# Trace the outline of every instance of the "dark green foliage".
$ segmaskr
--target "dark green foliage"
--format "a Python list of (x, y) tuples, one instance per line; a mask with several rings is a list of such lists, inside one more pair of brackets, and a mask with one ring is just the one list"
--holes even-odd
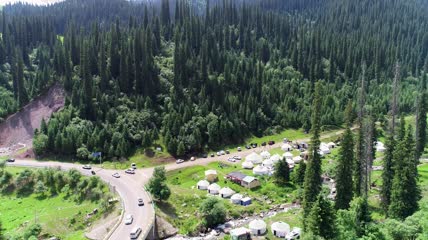
[(307, 218), (307, 223), (305, 224), (306, 232), (310, 232), (317, 236), (322, 237), (326, 239), (334, 239), (336, 235), (335, 218), (335, 212), (333, 207), (329, 200), (325, 199), (320, 193), (315, 201), (311, 210)]
[(416, 152), (416, 158), (419, 159), (423, 152), (426, 144), (426, 140), (427, 130), (426, 132), (427, 124), (427, 98), (427, 85), (426, 87), (427, 81), (427, 74), (423, 72), (421, 79), (422, 79), (421, 84), (420, 91), (417, 98), (416, 109), (416, 131), (415, 138), (416, 148), (415, 146)]
[(284, 184), (284, 183), (288, 183), (290, 180), (290, 169), (288, 164), (285, 159), (282, 159), (276, 163), (275, 168), (274, 176), (273, 177), (275, 178), (276, 182)]
[(171, 192), (169, 188), (165, 182), (166, 180), (165, 172), (165, 168), (163, 167), (156, 167), (154, 170), (153, 176), (151, 177), (147, 186), (148, 190), (153, 196), (156, 200), (163, 201), (168, 199), (171, 193)]
[(214, 197), (210, 197), (205, 200), (202, 203), (199, 209), (203, 216), (205, 221), (205, 225), (210, 228), (222, 223), (226, 220), (226, 216), (227, 212), (225, 207), (221, 199)]
[[(418, 208), (418, 202), (421, 196), (420, 190), (417, 182), (418, 178), (418, 174), (417, 167), (418, 161), (414, 156), (414, 149), (413, 130), (409, 125), (407, 132), (403, 138), (398, 141), (393, 154), (394, 164), (394, 176), (392, 186), (391, 196), (388, 214), (391, 218), (400, 219), (402, 220), (416, 212)], [(405, 123), (401, 124), (400, 132), (405, 132)]]
[(359, 197), (353, 199), (350, 205), (349, 210), (338, 210), (337, 215), (336, 223), (338, 236), (337, 237), (342, 240), (352, 239), (356, 239), (361, 237), (367, 233), (370, 233), (370, 231), (367, 231), (367, 226), (371, 221), (368, 205), (367, 199)]
[(304, 187), (303, 198), (304, 222), (305, 227), (309, 213), (321, 190), (321, 186), (322, 182), (321, 177), (321, 157), (319, 153), (320, 141), (320, 126), (321, 114), (322, 88), (322, 82), (316, 82), (315, 89), (312, 107), (311, 128), (312, 137), (311, 142), (309, 148), (309, 156), (308, 163), (306, 169), (304, 182), (303, 187)]
[(384, 210), (387, 214), (390, 203), (392, 187), (393, 183), (394, 173), (394, 157), (393, 155), (395, 151), (395, 148), (396, 142), (393, 135), (391, 133), (387, 138), (385, 145), (386, 150), (385, 153), (383, 161), (382, 182), (381, 192), (380, 193), (382, 204)]
[[(345, 209), (349, 208), (349, 204), (353, 197), (353, 184), (352, 173), (354, 161), (354, 147), (353, 134), (350, 128), (351, 122), (347, 121), (347, 128), (344, 133), (342, 138), (341, 145), (339, 152), (338, 162), (336, 168), (336, 186), (337, 192), (335, 201), (335, 205), (336, 209)], [(353, 103), (349, 102), (346, 111), (346, 115), (349, 120), (352, 118), (352, 104)]]
[(306, 164), (303, 160), (301, 163), (297, 165), (293, 171), (292, 179), (294, 184), (299, 185), (297, 186), (303, 187), (304, 180), (306, 168)]

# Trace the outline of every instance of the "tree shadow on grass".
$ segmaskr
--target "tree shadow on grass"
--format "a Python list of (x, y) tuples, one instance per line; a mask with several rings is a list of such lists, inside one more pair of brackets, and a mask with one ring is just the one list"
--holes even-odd
[(156, 206), (164, 213), (170, 217), (173, 218), (177, 218), (177, 211), (175, 207), (171, 204), (168, 202), (156, 202)]

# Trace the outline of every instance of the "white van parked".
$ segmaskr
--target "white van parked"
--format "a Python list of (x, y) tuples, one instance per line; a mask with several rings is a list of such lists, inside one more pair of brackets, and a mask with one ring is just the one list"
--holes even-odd
[(140, 227), (137, 227), (133, 229), (130, 233), (130, 239), (138, 239), (139, 235), (141, 234), (142, 230)]

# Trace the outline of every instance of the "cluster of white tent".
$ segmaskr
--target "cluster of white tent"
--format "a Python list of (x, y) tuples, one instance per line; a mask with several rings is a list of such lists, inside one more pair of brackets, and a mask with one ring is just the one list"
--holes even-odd
[(281, 156), (278, 154), (271, 155), (268, 151), (264, 151), (259, 154), (253, 152), (247, 156), (242, 164), (242, 168), (247, 169), (253, 169), (253, 173), (256, 175), (271, 175), (273, 172), (275, 164), (282, 159), (285, 159), (291, 168), (296, 164), (300, 163), (303, 159), (301, 156), (295, 156), (290, 152), (286, 152)]
[(207, 180), (200, 180), (197, 184), (197, 189), (202, 190), (206, 190), (209, 194), (214, 195), (219, 195), (223, 198), (228, 198), (235, 194), (235, 191), (234, 191), (228, 187), (223, 187), (223, 188), (216, 183), (214, 183), (210, 184)]
[(320, 145), (319, 153), (323, 156), (324, 155), (330, 154), (331, 153), (331, 149), (336, 147), (336, 144), (332, 142), (326, 143), (322, 142)]
[[(235, 229), (231, 231), (231, 235), (246, 234), (250, 234), (258, 236), (260, 235), (264, 235), (267, 231), (267, 225), (263, 220), (259, 219), (255, 219), (250, 222), (248, 226), (248, 230), (247, 228), (243, 228)], [(300, 234), (300, 228), (293, 228), (291, 231), (290, 225), (284, 222), (280, 221), (279, 222), (275, 222), (271, 224), (271, 231), (275, 237), (284, 238), (291, 232), (299, 232)]]

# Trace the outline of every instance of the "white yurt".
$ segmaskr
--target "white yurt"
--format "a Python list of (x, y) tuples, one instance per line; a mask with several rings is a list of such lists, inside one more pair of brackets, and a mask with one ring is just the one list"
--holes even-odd
[(213, 182), (217, 180), (217, 171), (215, 170), (206, 170), (205, 172), (205, 176), (206, 180), (210, 181), (208, 182)]
[(331, 153), (330, 148), (329, 148), (325, 146), (321, 146), (320, 149), (320, 151), (323, 153), (321, 154), (327, 155), (325, 154), (330, 154)]
[(231, 197), (234, 193), (235, 195), (235, 191), (234, 191), (228, 187), (223, 187), (225, 188), (220, 189), (219, 194), (222, 198), (226, 198)]
[(263, 220), (255, 219), (249, 223), (249, 228), (253, 235), (263, 235), (266, 231), (266, 224)]
[(206, 180), (200, 180), (197, 184), (197, 189), (202, 190), (207, 190), (209, 185), (211, 184)]
[(243, 195), (236, 193), (237, 194), (233, 194), (230, 199), (231, 199), (231, 202), (235, 204), (241, 204), (241, 201), (243, 197)]
[(263, 159), (267, 159), (270, 158), (271, 154), (267, 151), (262, 151), (264, 152), (260, 152), (262, 153), (260, 154)]
[(386, 149), (383, 143), (378, 141), (377, 143), (376, 141), (376, 150), (379, 152), (384, 152)]
[(293, 158), (293, 154), (291, 152), (287, 152), (283, 154), (283, 157), (287, 159), (292, 159)]
[(244, 161), (242, 164), (242, 168), (247, 169), (252, 169), (254, 168), (254, 164), (250, 161)]
[(273, 161), (269, 159), (265, 159), (267, 160), (264, 160), (262, 165), (265, 167), (270, 168), (272, 168), (274, 165)]
[(288, 151), (292, 151), (292, 149), (293, 149), (291, 145), (287, 143), (286, 143), (282, 145), (281, 148), (282, 150), (288, 152)]
[(336, 147), (336, 144), (333, 142), (330, 142), (326, 145), (331, 149)]
[(268, 174), (269, 171), (268, 168), (261, 165), (256, 166), (253, 170), (253, 174), (258, 175), (264, 175)]
[(328, 147), (328, 144), (324, 142), (321, 142), (320, 144), (320, 148), (325, 147), (329, 148)]
[(285, 238), (288, 233), (290, 232), (290, 228), (289, 224), (288, 224), (284, 222), (274, 222), (271, 226), (271, 230), (274, 236), (281, 238)]
[(289, 168), (294, 168), (295, 163), (294, 162), (292, 159), (286, 159), (286, 161), (289, 166)]
[(260, 164), (263, 160), (263, 158), (258, 154), (254, 152), (250, 154), (246, 157), (246, 161), (249, 161), (253, 163), (254, 164)]
[(275, 165), (281, 158), (282, 157), (278, 154), (274, 154), (274, 155), (270, 157), (270, 159)]
[(213, 194), (211, 195), (215, 195), (219, 194), (219, 192), (221, 188), (218, 184), (214, 183), (208, 186), (208, 193)]
[(303, 159), (302, 157), (298, 156), (294, 157), (293, 156), (293, 161), (295, 164), (299, 164)]

